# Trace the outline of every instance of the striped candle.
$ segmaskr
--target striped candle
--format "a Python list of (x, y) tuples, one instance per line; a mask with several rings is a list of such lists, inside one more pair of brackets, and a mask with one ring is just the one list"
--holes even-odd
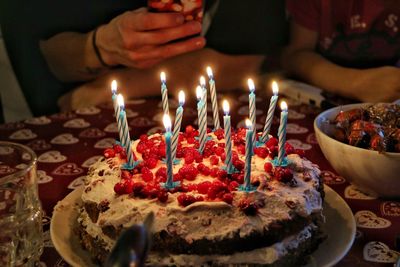
[(245, 170), (244, 185), (244, 189), (248, 191), (251, 187), (251, 164), (253, 152), (253, 137), (254, 133), (253, 131), (254, 127), (249, 119), (246, 119), (246, 125), (247, 129), (246, 134), (246, 140), (245, 161)]
[(162, 103), (162, 105), (164, 114), (169, 114), (168, 94), (168, 92), (166, 82), (166, 76), (165, 72), (161, 72), (160, 74), (161, 84)]
[(226, 171), (230, 174), (233, 172), (232, 163), (232, 151), (231, 130), (231, 122), (229, 113), (230, 109), (228, 101), (224, 100), (223, 102), (224, 118), (224, 122), (225, 142), (225, 153), (226, 157), (225, 162)]
[(183, 107), (185, 100), (185, 95), (183, 91), (180, 91), (179, 94), (178, 99), (179, 97), (179, 106), (176, 111), (175, 121), (174, 125), (172, 141), (172, 159), (174, 162), (176, 155), (177, 147), (179, 138), (179, 134), (181, 127), (182, 118), (183, 114)]
[(249, 96), (249, 111), (250, 121), (251, 121), (254, 133), (253, 137), (253, 144), (255, 144), (256, 134), (256, 97), (254, 91), (255, 93), (255, 87), (254, 83), (252, 79), (248, 79), (248, 85), (250, 93)]
[[(111, 88), (113, 105), (115, 114), (116, 121), (118, 126), (118, 129), (120, 129), (120, 123), (121, 125), (120, 119), (120, 115), (119, 117), (120, 110), (117, 99), (117, 83), (114, 79), (111, 84)], [(123, 138), (122, 133), (121, 131), (117, 131), (119, 132), (119, 139), (121, 142)]]
[(288, 107), (286, 102), (282, 100), (281, 105), (281, 110), (280, 124), (278, 132), (279, 142), (278, 165), (282, 165), (284, 157), (285, 157), (285, 153), (286, 133), (286, 129), (288, 113)]
[(135, 161), (134, 160), (132, 151), (131, 146), (131, 141), (129, 131), (129, 126), (128, 126), (123, 97), (121, 94), (118, 94), (117, 98), (119, 109), (120, 109), (118, 123), (118, 127), (121, 138), (121, 144), (125, 149), (127, 157), (127, 165), (130, 166), (134, 166)]
[(199, 85), (196, 89), (196, 94), (198, 101), (197, 106), (198, 112), (198, 116), (199, 136), (199, 152), (202, 153), (204, 149), (206, 141), (207, 123), (205, 104), (203, 101), (203, 90)]
[(207, 99), (208, 101), (207, 94), (206, 81), (204, 76), (201, 76), (200, 79), (200, 85), (203, 91), (202, 94), (203, 92), (202, 98), (204, 105), (206, 120), (206, 128), (207, 126), (207, 112), (208, 114), (207, 105)]
[(269, 134), (273, 119), (276, 106), (278, 98), (278, 94), (279, 90), (278, 84), (274, 81), (272, 83), (273, 96), (271, 97), (269, 107), (267, 116), (263, 131), (263, 133), (260, 141), (264, 143), (268, 141), (269, 139)]
[(165, 134), (166, 150), (166, 155), (167, 175), (167, 179), (165, 185), (166, 188), (172, 188), (174, 187), (173, 178), (172, 158), (171, 149), (171, 136), (172, 138), (171, 129), (171, 120), (169, 116), (170, 115), (164, 114), (163, 121), (166, 130)]
[(218, 108), (216, 91), (216, 87), (214, 78), (213, 73), (211, 67), (207, 67), (207, 72), (209, 79), (209, 84), (211, 97), (211, 101), (213, 113), (214, 130), (216, 130), (220, 128), (220, 124)]

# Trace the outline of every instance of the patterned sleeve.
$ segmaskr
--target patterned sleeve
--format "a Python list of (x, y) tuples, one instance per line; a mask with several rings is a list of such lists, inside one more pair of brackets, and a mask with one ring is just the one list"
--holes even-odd
[(321, 11), (320, 2), (325, 0), (287, 0), (287, 9), (291, 18), (298, 24), (306, 28), (314, 31), (318, 31), (319, 29), (321, 15), (320, 13)]

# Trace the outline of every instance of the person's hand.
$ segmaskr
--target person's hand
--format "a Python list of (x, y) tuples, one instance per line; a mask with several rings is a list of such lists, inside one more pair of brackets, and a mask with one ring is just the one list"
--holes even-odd
[(86, 83), (63, 95), (58, 99), (58, 106), (62, 112), (67, 111), (74, 110), (90, 106), (94, 106), (105, 102), (111, 98), (110, 94), (108, 90), (104, 90), (104, 88), (98, 88), (96, 82), (90, 82)]
[(111, 65), (121, 65), (138, 68), (146, 68), (152, 66), (165, 59), (181, 54), (203, 48), (206, 40), (202, 37), (193, 37), (183, 40), (179, 40), (201, 33), (201, 23), (194, 21), (185, 23), (183, 15), (179, 13), (154, 13), (148, 12), (146, 8), (141, 8), (136, 10), (126, 12), (116, 17), (109, 23), (98, 28), (96, 39), (96, 43), (100, 51), (102, 57), (106, 64)]
[(362, 70), (359, 71), (359, 76), (355, 80), (355, 85), (354, 96), (360, 100), (367, 102), (390, 102), (395, 100), (400, 99), (400, 69), (395, 67), (387, 66), (378, 68)]

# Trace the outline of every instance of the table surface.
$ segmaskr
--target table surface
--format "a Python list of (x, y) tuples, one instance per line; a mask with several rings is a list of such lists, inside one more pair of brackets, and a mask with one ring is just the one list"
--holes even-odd
[[(25, 144), (32, 148), (38, 156), (38, 168), (39, 192), (45, 214), (43, 223), (45, 246), (41, 260), (42, 266), (69, 266), (54, 249), (50, 238), (49, 227), (53, 208), (57, 202), (61, 200), (74, 189), (82, 185), (82, 180), (90, 165), (96, 161), (101, 156), (104, 149), (112, 145), (117, 137), (117, 126), (113, 116), (113, 109), (110, 99), (110, 103), (94, 107), (80, 109), (73, 112), (63, 113), (29, 119), (22, 122), (9, 123), (0, 125), (0, 139)], [(356, 217), (363, 216), (368, 216), (373, 223), (367, 227), (358, 222), (356, 238), (351, 250), (337, 266), (392, 266), (399, 252), (395, 252), (395, 237), (400, 234), (400, 202), (380, 199), (365, 195), (354, 186), (346, 182), (344, 178), (337, 175), (324, 157), (317, 143), (313, 128), (313, 119), (321, 111), (314, 107), (303, 105), (289, 100), (289, 116), (287, 128), (287, 139), (294, 147), (306, 150), (306, 157), (320, 166), (325, 183), (341, 195), (351, 208)], [(161, 98), (139, 99), (128, 102), (126, 110), (132, 139), (138, 138), (141, 134), (162, 131), (162, 117)], [(228, 94), (218, 96), (229, 100), (232, 112), (232, 125), (238, 127), (244, 127), (244, 120), (248, 115), (248, 95), (242, 91), (235, 91)], [(257, 96), (257, 127), (261, 130), (265, 121), (269, 98)], [(183, 125), (196, 125), (197, 113), (194, 98), (185, 105)], [(280, 119), (275, 116), (271, 133), (275, 136)], [(174, 114), (178, 103), (170, 98), (170, 113)], [(212, 127), (212, 113), (208, 112), (209, 126)]]

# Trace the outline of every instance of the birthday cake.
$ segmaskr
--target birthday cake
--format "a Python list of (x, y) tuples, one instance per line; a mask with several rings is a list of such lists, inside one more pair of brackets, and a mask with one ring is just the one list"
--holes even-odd
[(244, 184), (245, 168), (245, 149), (246, 129), (238, 129), (232, 133), (232, 163), (235, 171), (228, 173), (225, 167), (225, 140), (224, 131), (220, 129), (207, 134), (207, 140), (203, 153), (199, 153), (198, 131), (189, 125), (179, 136), (176, 157), (178, 161), (173, 165), (173, 180), (180, 183), (172, 189), (167, 190), (162, 186), (167, 180), (166, 164), (163, 160), (166, 156), (165, 136), (161, 134), (143, 135), (131, 144), (135, 162), (140, 162), (134, 169), (128, 170), (121, 168), (128, 159), (124, 150), (119, 144), (104, 151), (104, 157), (91, 167), (86, 177), (86, 184), (82, 196), (83, 203), (78, 220), (78, 232), (83, 247), (89, 251), (96, 262), (100, 264), (104, 262), (122, 230), (142, 221), (152, 211), (155, 216), (152, 232), (152, 245), (147, 264), (151, 266), (198, 266), (202, 265), (223, 266), (231, 265), (274, 266), (297, 266), (304, 263), (322, 240), (321, 226), (324, 220), (322, 213), (323, 194), (323, 185), (318, 167), (306, 159), (303, 151), (297, 150), (288, 144), (285, 145), (287, 166), (275, 166), (273, 160), (278, 154), (278, 140), (272, 137), (263, 145), (255, 147), (251, 162), (251, 191), (241, 190), (240, 185)]

